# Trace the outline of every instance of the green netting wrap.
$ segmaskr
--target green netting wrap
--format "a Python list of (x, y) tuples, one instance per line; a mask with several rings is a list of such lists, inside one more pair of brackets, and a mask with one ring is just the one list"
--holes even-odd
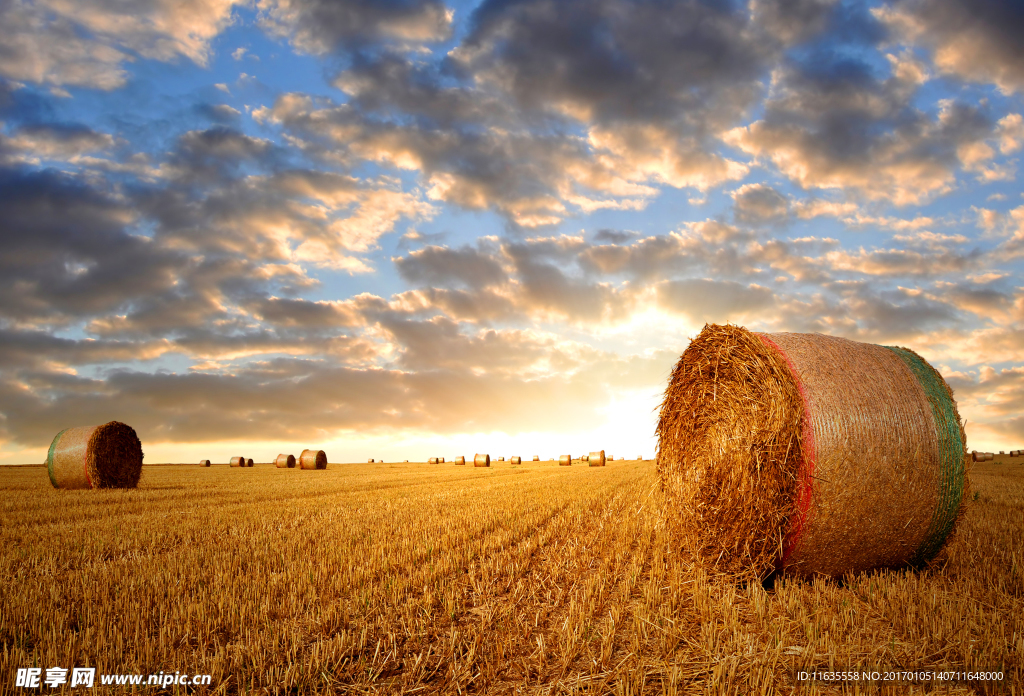
[(939, 467), (937, 502), (929, 528), (911, 563), (915, 565), (923, 565), (935, 556), (952, 530), (959, 515), (965, 492), (965, 446), (963, 429), (950, 389), (940, 375), (922, 358), (911, 350), (899, 347), (885, 346), (899, 356), (916, 377), (928, 399), (934, 420), (938, 441)]
[(54, 471), (54, 452), (62, 436), (68, 429), (63, 429), (54, 438), (48, 450), (47, 463), (48, 476), (54, 488), (60, 488)]

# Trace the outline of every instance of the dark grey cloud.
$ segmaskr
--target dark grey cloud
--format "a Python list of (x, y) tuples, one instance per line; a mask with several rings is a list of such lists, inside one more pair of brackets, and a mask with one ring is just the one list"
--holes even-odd
[(443, 41), (450, 35), (450, 14), (444, 3), (437, 0), (262, 0), (259, 4), (263, 26), (271, 33), (288, 37), (292, 44), (303, 51), (318, 54), (341, 50), (368, 49), (379, 43), (409, 45)]
[(778, 225), (788, 221), (791, 215), (789, 199), (770, 186), (763, 184), (754, 184), (741, 187), (733, 195), (733, 213), (736, 223), (755, 226), (770, 225)]
[(929, 49), (938, 68), (945, 73), (967, 80), (998, 85), (1007, 92), (1024, 90), (1024, 47), (1020, 38), (1024, 31), (1024, 5), (1006, 0), (905, 0), (879, 11), (879, 15), (889, 24), (901, 39), (919, 44)]
[(175, 269), (184, 262), (180, 254), (166, 249), (147, 238), (130, 234), (127, 230), (137, 214), (122, 200), (96, 189), (71, 176), (55, 172), (0, 167), (0, 302), (0, 315), (10, 319), (64, 323), (72, 319), (125, 309), (132, 299), (163, 290), (175, 282)]
[(508, 279), (504, 269), (496, 258), (477, 249), (467, 246), (456, 249), (449, 249), (444, 247), (430, 246), (423, 249), (411, 252), (406, 256), (392, 259), (403, 279), (411, 283), (424, 283), (435, 286), (444, 287), (463, 286), (476, 291), (490, 286), (504, 284)]
[(605, 228), (597, 231), (593, 237), (594, 241), (600, 242), (604, 242), (612, 244), (621, 244), (635, 239), (636, 235), (632, 232), (609, 229)]

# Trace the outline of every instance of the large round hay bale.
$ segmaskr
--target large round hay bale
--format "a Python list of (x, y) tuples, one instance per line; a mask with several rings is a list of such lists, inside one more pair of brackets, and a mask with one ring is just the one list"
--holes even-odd
[(132, 427), (120, 422), (112, 421), (103, 425), (68, 428), (59, 432), (50, 445), (46, 462), (50, 481), (55, 488), (68, 489), (124, 488), (136, 488), (141, 475), (143, 455), (140, 440)]
[(246, 465), (246, 457), (232, 457), (229, 462), (229, 466), (237, 468), (244, 468)]
[(875, 568), (922, 565), (939, 553), (966, 504), (965, 436), (951, 391), (942, 378), (922, 357), (904, 348), (873, 345), (817, 334), (755, 334), (740, 327), (708, 325), (688, 347), (673, 370), (659, 416), (657, 465), (662, 485), (672, 505), (674, 529), (694, 554), (726, 571), (764, 576), (774, 568), (798, 574), (835, 576)]
[(572, 460), (571, 455), (560, 455), (558, 460), (560, 466), (571, 466)]
[(428, 464), (438, 464), (440, 460), (436, 457), (430, 457), (428, 460)]
[(514, 456), (510, 458), (510, 463), (514, 465), (520, 465), (522, 461), (522, 460), (520, 456)]
[(500, 456), (497, 461), (504, 462), (505, 460), (504, 456)]
[(300, 455), (298, 462), (301, 469), (312, 470), (327, 469), (327, 458), (325, 452), (321, 450), (304, 449)]
[(474, 467), (490, 467), (490, 458), (489, 454), (476, 454), (474, 457)]
[(588, 464), (593, 467), (598, 466), (605, 466), (606, 462), (605, 450), (591, 452), (588, 456)]
[(209, 467), (211, 466), (211, 462), (209, 459), (205, 459), (200, 461), (199, 465), (203, 467)]
[(253, 459), (250, 458), (246, 460), (246, 466), (248, 467), (252, 467), (254, 466), (254, 462)]
[(279, 454), (275, 461), (275, 466), (278, 468), (295, 468), (297, 462), (293, 454)]
[(994, 454), (992, 453), (986, 453), (986, 461), (993, 461), (994, 459)]
[(459, 456), (454, 460), (455, 465), (465, 465), (465, 457), (463, 456)]

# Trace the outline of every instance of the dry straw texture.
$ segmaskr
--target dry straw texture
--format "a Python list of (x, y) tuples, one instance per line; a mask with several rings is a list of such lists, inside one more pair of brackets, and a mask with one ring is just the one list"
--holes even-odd
[(295, 468), (297, 462), (293, 454), (279, 454), (275, 461), (276, 468)]
[(474, 467), (490, 467), (490, 458), (489, 454), (476, 454), (474, 457)]
[(590, 453), (587, 460), (590, 466), (605, 466), (606, 462), (606, 458), (604, 449), (599, 451), (595, 451)]
[(463, 456), (459, 456), (454, 460), (455, 465), (465, 465), (465, 457)]
[(240, 468), (245, 466), (246, 459), (243, 457), (232, 457), (229, 462), (230, 467)]
[(510, 460), (511, 464), (517, 465), (522, 463), (521, 457), (517, 456), (513, 456)]
[(559, 466), (571, 466), (572, 459), (571, 455), (559, 455)]
[(327, 458), (324, 450), (316, 450), (306, 449), (302, 451), (299, 460), (299, 464), (300, 468), (310, 470), (327, 468)]
[(964, 509), (966, 480), (963, 430), (948, 385), (922, 358), (908, 350), (860, 343), (816, 334), (755, 334), (739, 327), (708, 325), (684, 352), (671, 377), (658, 422), (658, 469), (664, 490), (673, 504), (673, 522), (678, 536), (690, 552), (728, 572), (762, 576), (776, 568), (803, 575), (838, 575), (874, 568), (926, 564), (944, 544)]
[(143, 456), (141, 443), (134, 430), (124, 423), (112, 421), (103, 425), (69, 428), (58, 433), (50, 445), (47, 458), (47, 468), (50, 481), (55, 488), (69, 489), (116, 488), (136, 488), (141, 475)]
[(199, 465), (203, 467), (209, 467), (211, 466), (211, 462), (209, 459), (205, 459), (200, 461)]

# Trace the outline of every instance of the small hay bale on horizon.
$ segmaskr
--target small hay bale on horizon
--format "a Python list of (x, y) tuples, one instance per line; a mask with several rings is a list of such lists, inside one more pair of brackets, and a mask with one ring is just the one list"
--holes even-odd
[(540, 461), (540, 459), (539, 455), (535, 455), (532, 457), (532, 461)]
[(605, 466), (606, 462), (605, 450), (600, 450), (592, 452), (588, 455), (588, 465), (594, 467), (600, 467)]
[(720, 571), (740, 577), (765, 577), (774, 570), (806, 577), (821, 575), (835, 577), (876, 568), (924, 567), (943, 547), (966, 509), (968, 487), (965, 435), (952, 393), (940, 374), (920, 356), (905, 348), (874, 345), (820, 334), (755, 333), (738, 326), (709, 324), (687, 347), (672, 372), (659, 415), (656, 466), (671, 511), (670, 530), (687, 555)]
[(279, 454), (275, 460), (275, 464), (276, 468), (295, 468), (296, 464), (296, 458), (291, 454)]
[(438, 464), (439, 462), (439, 458), (435, 457), (430, 457), (427, 463), (430, 464)]
[(141, 477), (143, 454), (140, 440), (132, 427), (117, 421), (111, 421), (102, 425), (67, 428), (57, 433), (50, 445), (46, 462), (49, 479), (54, 488), (67, 489), (136, 488)]
[(474, 457), (474, 467), (490, 467), (490, 458), (489, 454), (476, 454)]
[(200, 461), (199, 466), (204, 467), (209, 467), (211, 466), (211, 462), (209, 459), (205, 459)]
[(571, 466), (572, 460), (571, 455), (560, 455), (558, 460), (560, 466)]
[(523, 462), (522, 461), (520, 456), (514, 456), (510, 458), (510, 463), (514, 465), (519, 465)]
[(250, 458), (246, 460), (246, 466), (248, 467), (252, 467), (254, 466), (254, 462), (253, 459)]
[(459, 456), (455, 458), (454, 463), (456, 465), (465, 465), (465, 456)]
[(315, 470), (326, 469), (328, 464), (326, 455), (323, 450), (318, 450), (306, 449), (302, 451), (298, 460), (299, 468), (306, 470)]
[(245, 468), (246, 457), (232, 457), (229, 461), (229, 466), (236, 468)]

